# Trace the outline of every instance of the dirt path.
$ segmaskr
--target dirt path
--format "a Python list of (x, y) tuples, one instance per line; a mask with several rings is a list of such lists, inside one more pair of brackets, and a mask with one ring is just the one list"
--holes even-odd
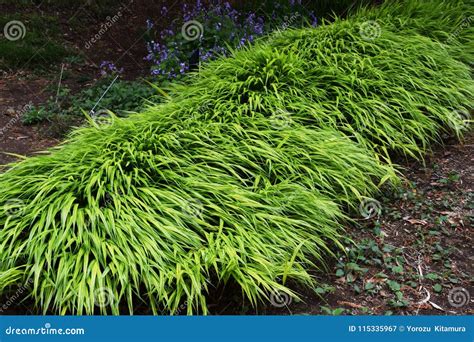
[(53, 146), (59, 143), (58, 139), (51, 137), (50, 131), (47, 123), (41, 125), (31, 126), (24, 126), (21, 121), (21, 115), (31, 105), (45, 102), (50, 95), (45, 89), (50, 82), (47, 78), (25, 79), (22, 80), (22, 75), (14, 74), (4, 75), (0, 81), (0, 165), (13, 161), (16, 158), (5, 153), (14, 153), (24, 155), (31, 155), (33, 152), (43, 150), (48, 147)]

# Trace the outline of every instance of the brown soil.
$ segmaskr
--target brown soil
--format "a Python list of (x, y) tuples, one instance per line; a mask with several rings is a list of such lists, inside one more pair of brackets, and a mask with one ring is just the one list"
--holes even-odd
[(44, 89), (49, 81), (43, 79), (21, 80), (21, 75), (15, 74), (10, 74), (3, 77), (0, 81), (0, 129), (0, 165), (13, 161), (16, 158), (6, 153), (13, 153), (23, 155), (31, 154), (34, 151), (42, 150), (50, 146), (58, 144), (58, 140), (48, 137), (48, 125), (46, 124), (28, 127), (21, 124), (21, 115), (25, 110), (29, 104), (36, 104), (45, 102), (48, 97)]

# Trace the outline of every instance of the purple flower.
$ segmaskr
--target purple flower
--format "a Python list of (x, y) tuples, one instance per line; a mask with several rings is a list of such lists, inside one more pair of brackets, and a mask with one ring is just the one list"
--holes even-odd
[[(254, 42), (256, 38), (264, 34), (268, 28), (276, 27), (282, 18), (282, 9), (288, 10), (291, 5), (290, 13), (298, 10), (293, 6), (301, 6), (302, 0), (289, 0), (283, 7), (276, 1), (273, 12), (269, 15), (275, 21), (266, 23), (266, 16), (260, 16), (251, 11), (245, 12), (233, 8), (229, 0), (212, 0), (208, 1), (196, 0), (192, 5), (190, 1), (182, 4), (181, 10), (182, 14), (180, 20), (173, 21), (169, 28), (156, 30), (154, 23), (148, 18), (147, 27), (151, 34), (159, 43), (152, 40), (146, 44), (147, 54), (144, 59), (154, 64), (151, 73), (172, 79), (189, 71), (189, 56), (199, 42), (200, 52), (199, 58), (202, 62), (228, 55), (227, 43), (236, 48), (241, 48), (247, 44)], [(180, 31), (184, 23), (191, 20), (197, 20), (202, 24), (207, 34), (204, 39), (194, 44), (188, 44), (181, 39)], [(312, 26), (317, 25), (317, 17), (312, 13), (307, 12), (306, 17), (312, 21)], [(169, 11), (164, 5), (161, 9), (161, 15), (166, 15)], [(115, 68), (107, 66), (103, 67), (108, 73)]]
[(238, 47), (239, 48), (240, 48), (244, 45), (245, 45), (246, 42), (246, 38), (244, 37), (242, 37), (239, 42)]
[(152, 20), (151, 19), (147, 19), (146, 22), (147, 26), (147, 30), (151, 30), (153, 28), (154, 24)]
[(196, 10), (199, 11), (201, 11), (203, 8), (201, 1), (202, 0), (197, 0), (196, 6)]
[(118, 74), (122, 73), (124, 69), (122, 68), (118, 69), (114, 63), (110, 61), (102, 61), (99, 66), (101, 75), (104, 76), (110, 73), (111, 74)]
[(311, 25), (314, 27), (318, 25), (318, 21), (316, 16), (315, 16), (314, 12), (310, 12), (310, 14), (309, 15), (312, 21), (311, 20)]
[(180, 74), (183, 74), (189, 69), (186, 63), (180, 63), (180, 71), (179, 69)]

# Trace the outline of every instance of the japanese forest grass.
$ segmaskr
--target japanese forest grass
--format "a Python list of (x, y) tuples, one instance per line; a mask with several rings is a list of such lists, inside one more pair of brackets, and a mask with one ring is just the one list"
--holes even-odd
[(98, 293), (111, 290), (117, 301), (102, 310), (118, 313), (118, 301), (125, 300), (132, 307), (132, 299), (140, 295), (157, 312), (163, 309), (174, 311), (186, 299), (189, 313), (199, 307), (206, 313), (205, 297), (208, 287), (230, 280), (237, 282), (246, 296), (255, 304), (257, 298), (276, 290), (292, 293), (281, 284), (290, 279), (310, 286), (313, 281), (307, 270), (332, 252), (335, 245), (340, 247), (342, 214), (337, 202), (375, 191), (375, 182), (393, 171), (378, 162), (347, 137), (333, 130), (315, 130), (302, 127), (274, 130), (263, 120), (244, 130), (241, 125), (212, 124), (174, 131), (163, 122), (159, 111), (155, 117), (140, 115), (128, 120), (119, 120), (112, 126), (97, 130), (87, 128), (77, 132), (71, 142), (50, 155), (29, 159), (15, 166), (0, 179), (2, 189), (11, 189), (1, 195), (3, 203), (15, 197), (23, 202), (11, 202), (11, 206), (22, 204), (21, 215), (2, 216), (1, 249), (4, 270), (1, 283), (4, 287), (33, 278), (32, 292), (39, 306), (61, 312), (93, 313)]
[[(189, 109), (188, 114), (201, 120), (217, 120), (221, 122), (232, 122), (243, 116), (258, 115), (267, 117), (278, 125), (282, 122), (297, 123), (310, 127), (331, 127), (357, 138), (360, 143), (388, 158), (393, 152), (417, 158), (422, 156), (433, 142), (439, 142), (442, 134), (460, 134), (467, 118), (458, 114), (470, 111), (474, 90), (470, 67), (456, 59), (445, 49), (441, 49), (438, 42), (417, 34), (403, 34), (382, 30), (380, 37), (369, 41), (360, 36), (358, 21), (346, 20), (323, 26), (315, 30), (294, 30), (275, 35), (255, 49), (237, 52), (235, 58), (220, 60), (210, 65), (200, 76), (192, 80), (193, 86), (176, 86), (170, 90), (172, 98), (190, 98), (198, 100)], [(198, 111), (202, 103), (213, 110)]]
[(371, 20), (376, 21), (381, 26), (382, 30), (387, 29), (402, 35), (407, 33), (412, 34), (417, 33), (428, 37), (434, 40), (438, 45), (438, 49), (443, 49), (447, 50), (451, 53), (452, 57), (472, 65), (474, 58), (474, 42), (472, 38), (474, 35), (474, 2), (471, 0), (404, 0), (388, 0), (376, 8), (368, 7), (358, 10), (352, 18), (361, 24), (366, 21)]
[(341, 228), (347, 219), (344, 209), (357, 207), (361, 199), (374, 195), (382, 182), (398, 180), (388, 155), (395, 153), (419, 157), (444, 133), (460, 135), (463, 126), (453, 111), (467, 109), (472, 100), (473, 85), (469, 68), (432, 40), (412, 32), (403, 36), (386, 29), (378, 39), (366, 41), (358, 33), (358, 23), (347, 20), (317, 28), (278, 33), (248, 49), (234, 53), (233, 57), (209, 63), (199, 74), (191, 76), (186, 83), (167, 89), (169, 101), (149, 108), (127, 119), (114, 119), (111, 124), (77, 129), (66, 143), (46, 154), (25, 159), (0, 176), (0, 204), (6, 209), (0, 212), (0, 293), (32, 280), (31, 297), (44, 312), (90, 314), (94, 312), (118, 314), (124, 305), (131, 312), (142, 299), (155, 312), (176, 312), (185, 301), (188, 313), (207, 313), (206, 296), (213, 287), (230, 282), (238, 284), (244, 296), (254, 305), (276, 291), (297, 296), (288, 286), (289, 281), (311, 287), (316, 286), (309, 269), (323, 267), (325, 259), (342, 246), (344, 232)]

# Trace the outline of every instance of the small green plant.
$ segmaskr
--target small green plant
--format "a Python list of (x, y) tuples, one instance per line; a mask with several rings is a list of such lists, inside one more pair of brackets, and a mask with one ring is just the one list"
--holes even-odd
[(337, 308), (333, 309), (325, 306), (321, 306), (321, 312), (324, 314), (328, 315), (337, 316), (341, 315), (345, 313), (346, 309), (342, 308)]
[(457, 182), (460, 180), (460, 176), (459, 174), (455, 172), (452, 172), (448, 174), (446, 178), (443, 178), (439, 180), (439, 183), (444, 184), (452, 184)]
[(409, 305), (410, 305), (410, 301), (404, 297), (402, 292), (400, 291), (396, 291), (395, 293), (395, 297), (389, 300), (388, 303), (391, 307), (395, 308), (399, 308), (406, 307)]
[(34, 106), (23, 115), (22, 120), (23, 124), (35, 124), (44, 121), (52, 121), (56, 123), (64, 120), (73, 122), (83, 116), (83, 112), (90, 112), (94, 107), (94, 113), (103, 110), (109, 110), (120, 116), (126, 116), (131, 112), (135, 112), (141, 110), (148, 102), (152, 100), (156, 103), (162, 101), (152, 86), (143, 81), (126, 81), (118, 80), (108, 89), (112, 80), (108, 78), (104, 78), (97, 83), (74, 95), (70, 94), (70, 90), (66, 87), (62, 87), (57, 97), (51, 98), (43, 105)]
[(119, 80), (114, 83), (106, 93), (107, 89), (111, 83), (111, 78), (105, 78), (98, 83), (91, 87), (87, 88), (75, 97), (73, 98), (71, 110), (77, 110), (77, 108), (92, 109), (105, 92), (104, 96), (96, 107), (96, 110), (105, 109), (111, 110), (121, 116), (125, 116), (128, 112), (141, 110), (146, 105), (147, 101), (160, 102), (160, 99), (157, 95), (156, 90), (145, 81), (127, 81)]
[(329, 294), (335, 291), (335, 287), (327, 284), (320, 284), (319, 286), (315, 288), (315, 293), (321, 296), (326, 295), (324, 294)]

